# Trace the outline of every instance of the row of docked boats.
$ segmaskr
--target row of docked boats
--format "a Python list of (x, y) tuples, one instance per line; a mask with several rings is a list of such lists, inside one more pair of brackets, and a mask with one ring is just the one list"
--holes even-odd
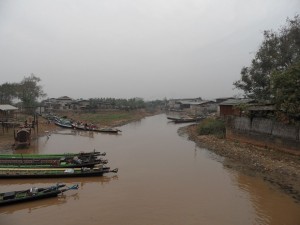
[[(107, 154), (104, 152), (91, 151), (93, 152), (68, 153), (62, 154), (0, 154), (0, 179), (4, 179), (49, 178), (85, 177), (102, 176), (107, 173), (117, 173), (119, 169), (111, 169), (107, 166), (108, 160), (103, 158), (101, 158)], [(50, 197), (54, 197), (61, 193), (79, 188), (77, 184), (67, 188), (65, 184), (58, 184), (48, 187), (44, 187), (38, 188), (34, 187), (26, 190), (5, 192), (0, 194), (0, 206), (20, 202), (36, 200)]]
[(78, 130), (91, 131), (97, 132), (108, 133), (118, 134), (121, 130), (111, 127), (107, 127), (99, 128), (98, 126), (91, 124), (84, 123), (78, 122), (73, 122), (67, 119), (62, 118), (58, 117), (54, 117), (54, 123), (59, 126), (65, 128), (69, 128)]
[(75, 177), (98, 176), (102, 176), (103, 174), (112, 172), (114, 173), (119, 172), (117, 168), (112, 170), (105, 165), (108, 161), (100, 157), (105, 155), (105, 153), (95, 152), (96, 151), (88, 153), (81, 153), (53, 154), (49, 154), (45, 155), (41, 154), (4, 154), (0, 155), (0, 178), (42, 178), (65, 177)]

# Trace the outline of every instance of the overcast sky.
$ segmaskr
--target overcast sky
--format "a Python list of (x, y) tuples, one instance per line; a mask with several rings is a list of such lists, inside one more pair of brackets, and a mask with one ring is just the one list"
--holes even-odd
[(201, 97), (205, 99), (234, 96), (239, 92), (234, 89), (233, 82), (239, 79), (242, 66), (249, 66), (253, 57), (263, 39), (262, 31), (272, 29), (277, 31), (279, 27), (286, 24), (286, 17), (293, 18), (300, 10), (300, 0), (105, 0), (0, 0), (0, 84), (7, 82), (19, 82), (32, 73), (41, 78), (41, 84), (48, 97), (68, 96), (75, 99), (105, 97), (124, 98), (141, 97), (146, 100)]

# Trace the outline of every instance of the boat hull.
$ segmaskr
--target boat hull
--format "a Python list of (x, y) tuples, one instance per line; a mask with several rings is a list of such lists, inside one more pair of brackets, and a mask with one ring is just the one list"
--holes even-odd
[(0, 174), (0, 179), (4, 179), (2, 178), (9, 179), (18, 179), (37, 178), (60, 178), (79, 177), (90, 177), (103, 176), (104, 172), (102, 171), (96, 171), (98, 172), (93, 171), (95, 172), (83, 173), (61, 173), (57, 174), (49, 173), (40, 173), (42, 174), (35, 173), (16, 173), (12, 174), (12, 173), (7, 174), (3, 173)]
[(118, 169), (110, 170), (109, 166), (102, 169), (89, 169), (85, 170), (84, 168), (79, 169), (73, 168), (75, 169), (55, 169), (43, 168), (35, 169), (37, 168), (19, 169), (11, 168), (7, 169), (3, 168), (0, 168), (0, 177), (1, 179), (6, 178), (4, 179), (29, 178), (55, 178), (82, 177), (88, 177), (103, 176), (103, 174), (111, 172), (116, 173), (118, 172)]
[(42, 162), (32, 162), (25, 160), (5, 160), (5, 161), (0, 159), (0, 168), (79, 168), (86, 167), (91, 168), (98, 164), (103, 163), (107, 163), (107, 161), (102, 160), (98, 160), (94, 162), (78, 164), (74, 164), (70, 163), (71, 164), (48, 163), (43, 160), (40, 161)]
[(102, 128), (90, 127), (82, 125), (80, 125), (72, 124), (73, 128), (78, 130), (91, 131), (105, 133), (119, 134), (117, 133), (122, 132), (118, 129), (114, 128)]
[(18, 203), (30, 201), (34, 201), (42, 199), (47, 198), (55, 197), (62, 193), (67, 191), (70, 190), (78, 189), (78, 185), (75, 185), (71, 187), (66, 187), (66, 185), (64, 184), (56, 184), (56, 185), (48, 187), (43, 188), (39, 188), (33, 187), (29, 189), (19, 191), (15, 191), (0, 193), (0, 206), (1, 206)]
[(66, 158), (64, 159), (70, 158), (77, 157), (81, 159), (86, 159), (95, 157), (100, 156), (105, 156), (106, 154), (107, 153), (93, 152), (83, 152), (81, 153), (74, 153), (56, 154), (0, 154), (0, 159), (30, 159), (34, 160), (39, 159), (55, 159)]
[(56, 125), (63, 128), (72, 128), (72, 125), (68, 124), (64, 124), (59, 122), (55, 122)]
[(32, 196), (28, 196), (23, 198), (18, 199), (14, 199), (2, 201), (0, 201), (0, 206), (8, 205), (13, 204), (25, 202), (32, 201), (34, 201), (47, 198), (56, 197), (62, 192), (59, 190), (55, 190), (57, 191), (52, 191), (52, 192), (41, 195)]

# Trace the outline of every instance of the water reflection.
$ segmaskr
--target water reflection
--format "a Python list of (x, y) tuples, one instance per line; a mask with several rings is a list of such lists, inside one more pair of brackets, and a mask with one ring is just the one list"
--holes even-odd
[[(239, 189), (243, 191), (243, 193), (248, 195), (251, 202), (257, 215), (256, 222), (258, 224), (299, 224), (300, 220), (300, 215), (298, 207), (290, 207), (291, 203), (297, 205), (296, 203), (292, 203), (290, 198), (286, 198), (285, 193), (279, 193), (275, 195), (273, 193), (277, 191), (273, 187), (267, 184), (263, 180), (259, 179), (252, 179), (251, 177), (247, 176), (238, 175), (235, 180)], [(282, 216), (283, 212), (286, 216), (283, 220)]]

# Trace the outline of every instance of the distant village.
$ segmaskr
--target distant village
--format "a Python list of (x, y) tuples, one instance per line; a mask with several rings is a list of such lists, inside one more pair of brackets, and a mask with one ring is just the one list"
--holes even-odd
[[(198, 116), (206, 116), (212, 114), (223, 117), (229, 116), (231, 115), (240, 116), (243, 110), (239, 106), (246, 104), (254, 103), (254, 101), (250, 99), (243, 99), (230, 97), (228, 98), (218, 98), (214, 100), (204, 100), (201, 98), (175, 99), (167, 100), (160, 105), (161, 108), (168, 111), (173, 112), (185, 113), (186, 114)], [(128, 108), (125, 105), (123, 106), (113, 104), (108, 101), (100, 101), (91, 103), (91, 100), (86, 100), (82, 99), (76, 100), (71, 98), (67, 96), (63, 96), (58, 98), (50, 98), (41, 102), (40, 106), (36, 108), (36, 112), (40, 114), (50, 112), (73, 111), (86, 111), (91, 109), (91, 104), (93, 104), (93, 109), (102, 110), (123, 110)], [(18, 108), (10, 105), (0, 105), (0, 121), (7, 121), (8, 118), (12, 118), (15, 111), (19, 110)], [(258, 106), (254, 104), (250, 108), (246, 109), (256, 113), (257, 111), (264, 112), (270, 112), (274, 111), (274, 106)]]

